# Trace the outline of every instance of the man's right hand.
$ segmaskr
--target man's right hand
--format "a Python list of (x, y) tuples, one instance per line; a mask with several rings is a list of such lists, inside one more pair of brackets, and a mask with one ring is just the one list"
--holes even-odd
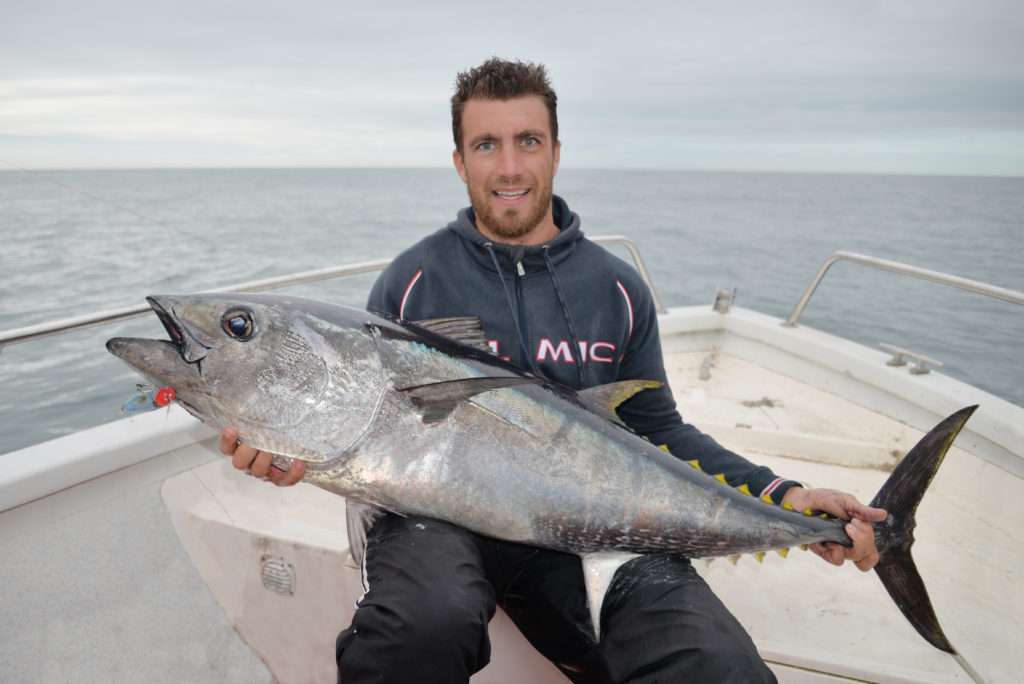
[(268, 480), (278, 486), (290, 486), (295, 484), (303, 478), (305, 471), (305, 463), (294, 459), (291, 466), (286, 472), (272, 465), (274, 454), (258, 450), (238, 442), (238, 431), (230, 426), (221, 432), (219, 444), (220, 451), (227, 456), (231, 457), (234, 468), (241, 470), (247, 470), (254, 476)]

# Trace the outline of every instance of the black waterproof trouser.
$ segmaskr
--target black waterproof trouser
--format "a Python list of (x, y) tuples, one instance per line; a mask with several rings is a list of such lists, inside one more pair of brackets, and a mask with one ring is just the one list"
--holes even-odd
[(463, 683), (490, 661), (487, 625), (499, 603), (531, 643), (574, 682), (775, 682), (775, 678), (762, 661), (748, 635), (684, 557), (665, 555), (642, 556), (626, 563), (616, 571), (601, 609), (601, 641), (594, 640), (580, 560), (577, 556), (494, 540), (433, 519), (387, 516), (376, 523), (369, 534), (364, 563), (365, 596), (360, 601), (351, 626), (340, 634), (337, 641), (338, 680), (344, 684), (381, 683)]

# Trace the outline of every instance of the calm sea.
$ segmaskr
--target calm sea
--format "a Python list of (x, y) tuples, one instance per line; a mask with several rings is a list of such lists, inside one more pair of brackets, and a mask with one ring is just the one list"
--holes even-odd
[[(387, 257), (450, 220), (467, 199), (455, 172), (444, 170), (281, 170), (201, 170), (0, 172), (0, 330), (141, 302), (145, 294), (197, 291), (243, 281), (350, 262)], [(657, 289), (668, 305), (710, 304), (717, 287), (737, 287), (739, 305), (784, 318), (825, 257), (844, 248), (1024, 291), (1024, 179), (731, 173), (589, 171), (561, 169), (555, 188), (583, 218), (583, 230), (591, 235), (624, 234), (634, 239), (651, 268)], [(883, 341), (914, 349), (945, 362), (946, 373), (1024, 406), (1024, 308), (847, 264), (838, 264), (813, 299), (801, 322), (874, 346)], [(121, 417), (119, 407), (132, 395), (137, 376), (106, 352), (102, 342), (115, 335), (165, 336), (154, 316), (6, 348), (0, 354), (0, 453)], [(293, 289), (295, 293), (362, 306), (373, 275)]]

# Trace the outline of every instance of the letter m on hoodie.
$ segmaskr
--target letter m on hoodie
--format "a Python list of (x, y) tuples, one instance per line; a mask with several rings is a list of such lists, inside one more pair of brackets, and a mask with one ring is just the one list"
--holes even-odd
[(549, 338), (541, 338), (536, 357), (536, 361), (542, 362), (550, 358), (555, 361), (562, 361), (566, 363), (574, 363), (569, 341), (565, 340), (561, 340), (556, 347)]

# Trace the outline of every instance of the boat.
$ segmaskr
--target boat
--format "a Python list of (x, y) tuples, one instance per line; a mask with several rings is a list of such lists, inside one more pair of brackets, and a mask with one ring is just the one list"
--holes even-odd
[[(635, 244), (611, 235), (596, 241), (627, 250), (655, 295), (667, 371), (682, 415), (725, 445), (789, 478), (849, 491), (868, 502), (900, 458), (938, 420), (967, 405), (980, 406), (956, 442), (919, 508), (914, 555), (945, 633), (960, 653), (955, 657), (930, 647), (909, 625), (876, 579), (851, 567), (831, 568), (809, 552), (694, 564), (751, 634), (762, 655), (782, 682), (1019, 682), (1018, 651), (1024, 627), (1024, 534), (1018, 524), (1024, 517), (1024, 409), (938, 371), (939, 363), (917, 352), (889, 345), (875, 349), (799, 324), (801, 314), (833, 262), (846, 261), (1024, 304), (1022, 293), (878, 258), (839, 251), (825, 262), (786, 321), (739, 307), (730, 291), (717, 292), (712, 306), (663, 307)], [(236, 470), (217, 450), (217, 435), (174, 404), (4, 454), (0, 474), (0, 556), (4, 564), (0, 625), (0, 680), (7, 682), (335, 682), (334, 638), (349, 621), (362, 585), (348, 548), (343, 499), (306, 484), (278, 489)], [(475, 684), (565, 682), (558, 670), (534, 651), (500, 610), (490, 625), (492, 663), (471, 679)], [(143, 314), (149, 308), (141, 305), (0, 333), (0, 346)], [(257, 291), (381, 270), (387, 259), (232, 285), (224, 290)]]

